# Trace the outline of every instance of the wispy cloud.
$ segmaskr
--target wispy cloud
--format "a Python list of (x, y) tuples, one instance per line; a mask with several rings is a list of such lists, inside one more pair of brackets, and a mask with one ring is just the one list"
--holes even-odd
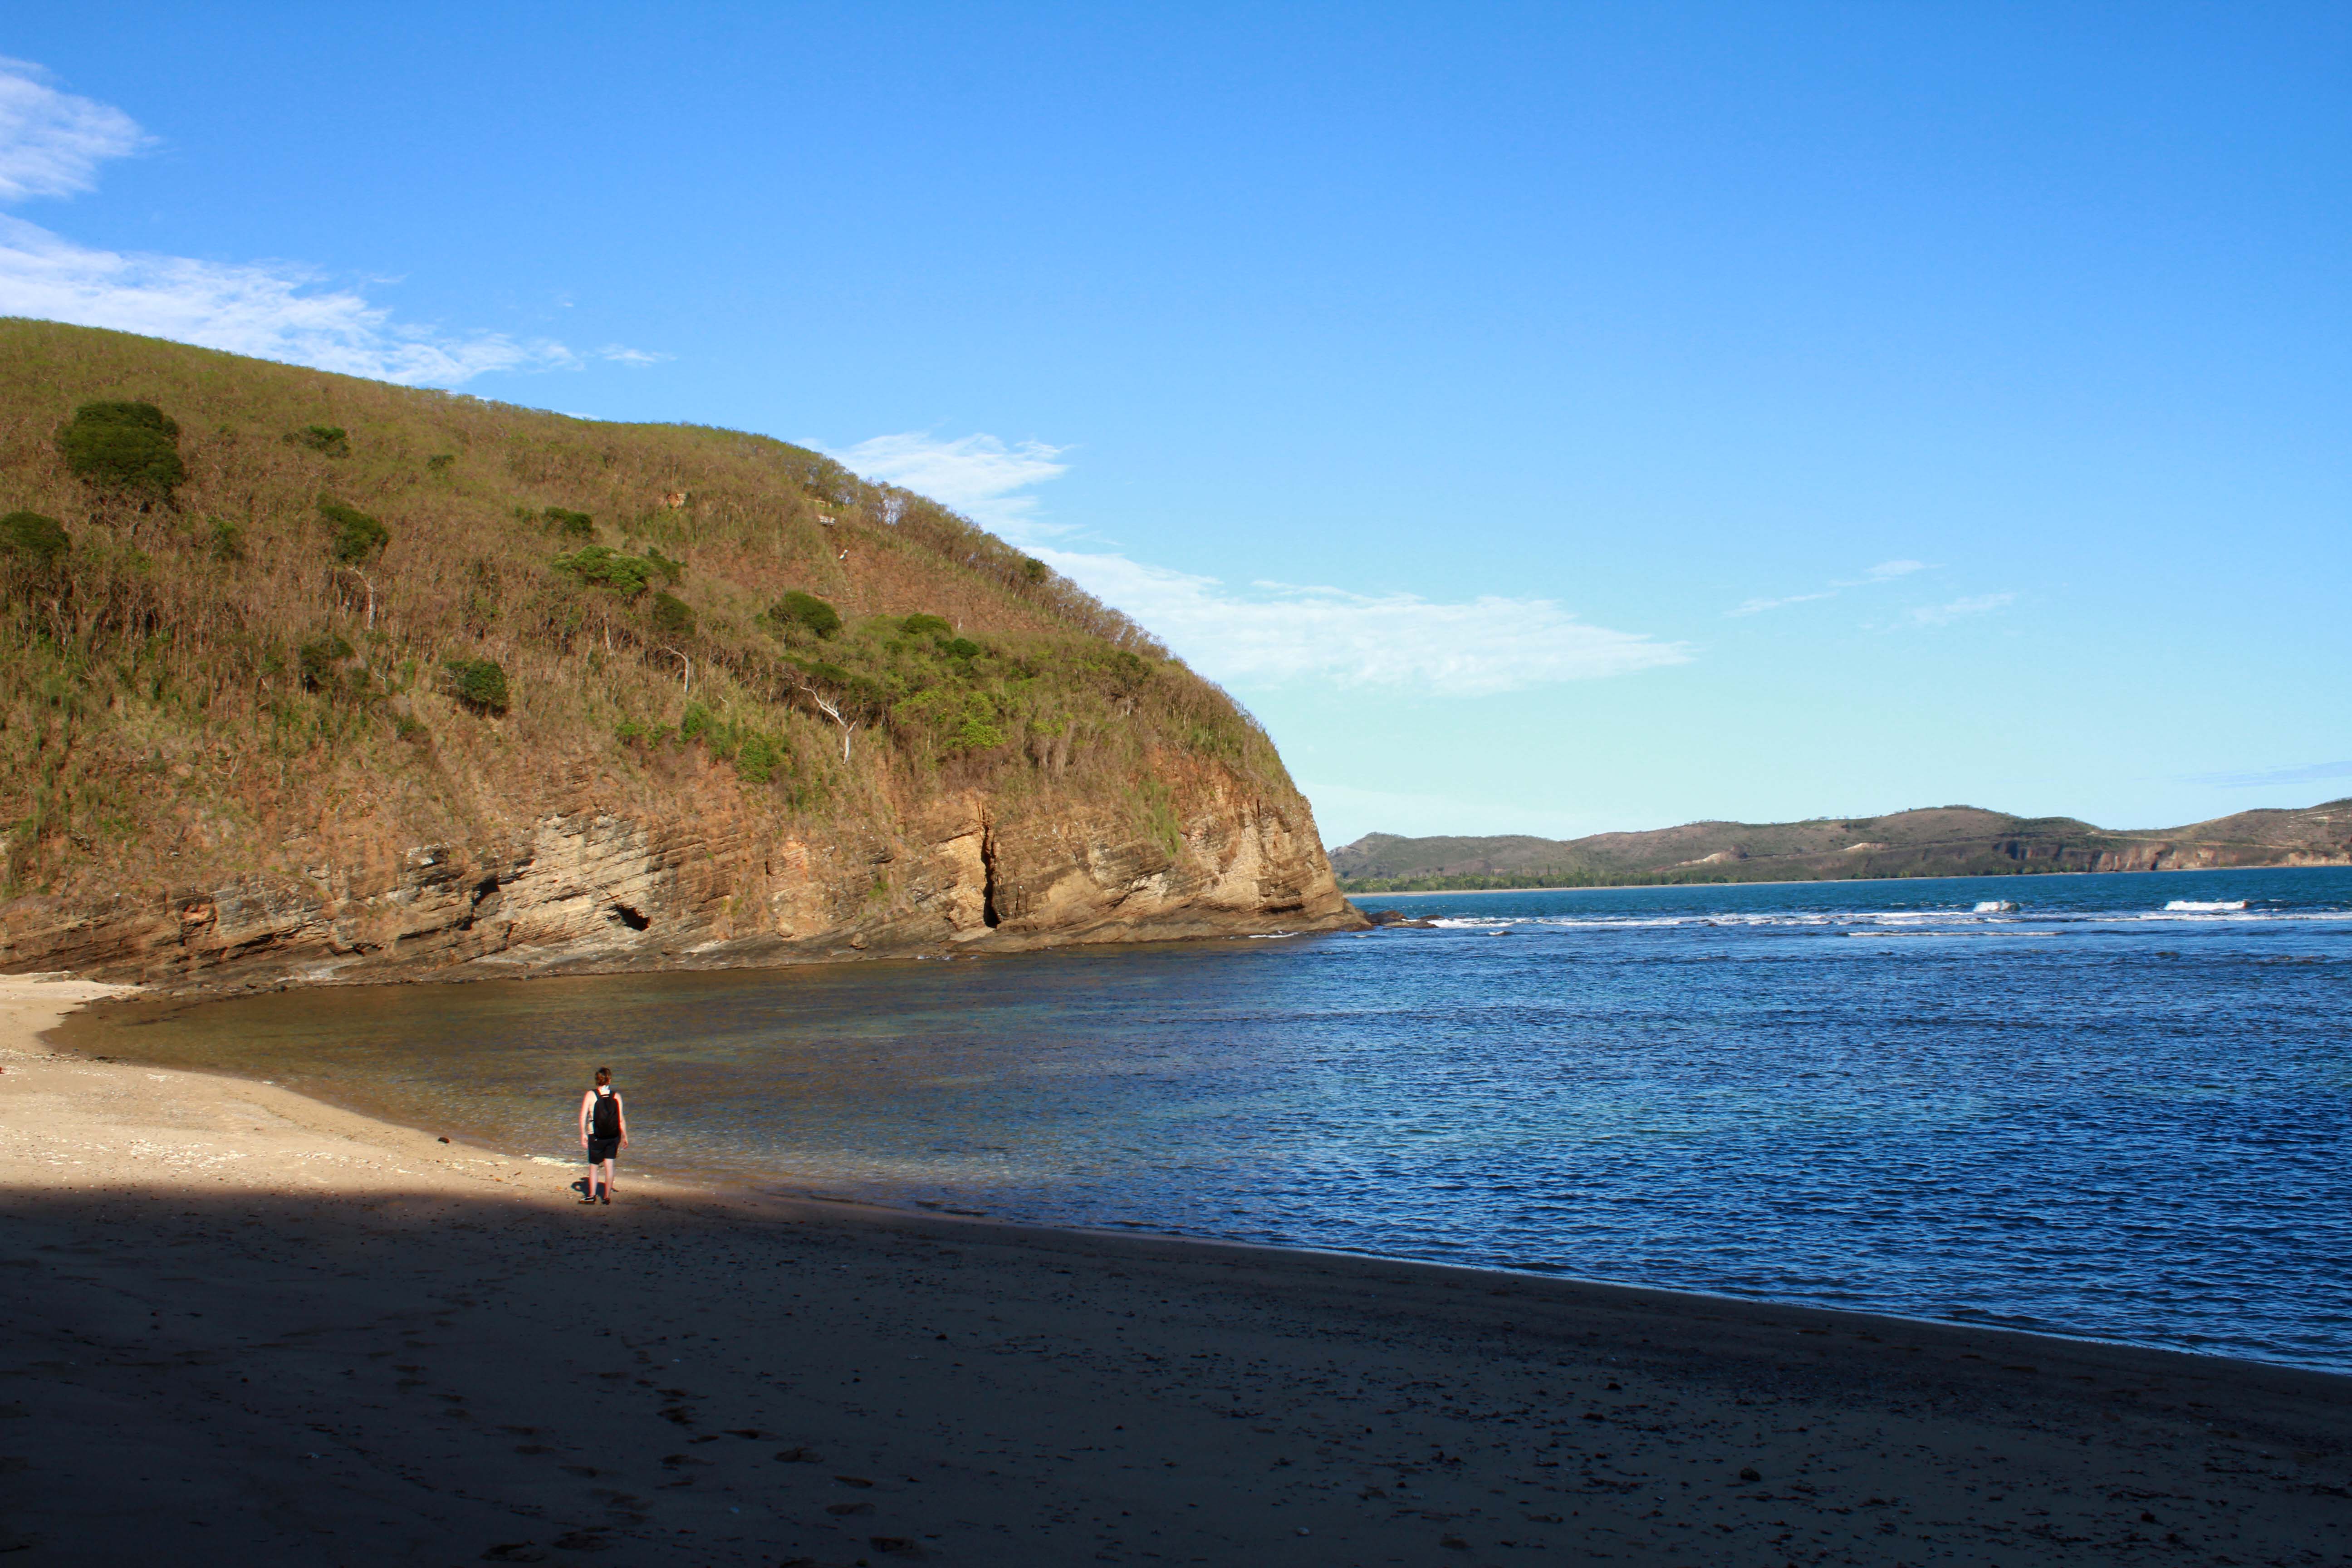
[[(639, 365), (665, 357), (613, 344), (583, 355), (555, 341), (399, 321), (352, 286), (336, 286), (319, 269), (285, 261), (224, 262), (89, 247), (22, 219), (0, 216), (0, 312), (136, 332), (259, 357), (410, 384), (457, 385), (486, 373), (579, 369), (592, 359)], [(0, 58), (0, 200), (63, 196), (92, 189), (101, 163), (137, 153), (151, 140), (120, 109), (56, 90), (37, 66)]]
[(2186, 782), (2226, 787), (2262, 787), (2304, 784), (2352, 776), (2352, 760), (2253, 771), (2220, 773), (2189, 776)]
[(1002, 532), (1098, 597), (1137, 618), (1199, 669), (1219, 680), (1262, 682), (1307, 679), (1414, 689), (1449, 696), (1481, 695), (1686, 662), (1692, 655), (1684, 645), (1587, 625), (1552, 600), (1490, 595), (1458, 603), (1433, 602), (1411, 595), (1363, 595), (1341, 588), (1256, 582), (1239, 589), (1219, 579), (1136, 561), (1124, 554), (1046, 546), (1040, 541), (1076, 531), (1038, 518), (1034, 488), (1067, 471), (1067, 448), (1033, 440), (1011, 446), (985, 434), (946, 439), (918, 432), (878, 437), (829, 454), (860, 474), (930, 496)]
[(1238, 592), (1220, 580), (1137, 562), (1124, 555), (1035, 549), (1039, 557), (1098, 597), (1133, 616), (1202, 671), (1220, 680), (1267, 682), (1318, 678), (1350, 685), (1410, 687), (1445, 696), (1488, 695), (1565, 681), (1605, 678), (1691, 660), (1687, 646), (1585, 624), (1553, 600), (1486, 595), (1451, 604), (1404, 594), (1367, 595), (1335, 587), (1256, 584)]
[(1998, 593), (1959, 598), (1939, 605), (1912, 607), (1905, 612), (1902, 624), (1916, 627), (1931, 627), (1943, 626), (1960, 619), (1998, 611), (2015, 602), (2018, 596), (2015, 593)]
[(1034, 515), (1035, 498), (1024, 492), (1066, 471), (1068, 465), (1059, 460), (1070, 448), (1031, 440), (1010, 446), (992, 436), (976, 435), (944, 440), (924, 432), (905, 432), (877, 437), (827, 454), (863, 477), (926, 495), (1024, 544), (1034, 534), (1067, 531), (1041, 524)]
[(1865, 570), (1858, 578), (1834, 580), (1820, 590), (1776, 597), (1754, 597), (1724, 613), (1727, 618), (1750, 616), (1794, 605), (1834, 598), (1844, 591), (1890, 581), (1929, 568), (1927, 563), (1906, 559), (1885, 561)]
[(101, 163), (139, 152), (149, 142), (132, 118), (112, 106), (61, 91), (49, 85), (49, 73), (33, 63), (0, 57), (0, 200), (68, 195), (95, 188), (95, 171)]
[(0, 216), (0, 312), (113, 329), (336, 372), (412, 384), (456, 385), (487, 372), (577, 369), (583, 358), (553, 340), (520, 340), (497, 332), (456, 333), (394, 321), (390, 311), (351, 289), (321, 287), (320, 274), (286, 263), (217, 263), (161, 255), (113, 252), (83, 247), (23, 220)]
[(641, 367), (671, 361), (675, 356), (666, 353), (639, 350), (614, 343), (594, 351), (593, 357), (606, 361)]
[(1836, 597), (1836, 591), (1832, 589), (1772, 598), (1751, 598), (1731, 610), (1725, 612), (1727, 617), (1745, 616), (1794, 605)]

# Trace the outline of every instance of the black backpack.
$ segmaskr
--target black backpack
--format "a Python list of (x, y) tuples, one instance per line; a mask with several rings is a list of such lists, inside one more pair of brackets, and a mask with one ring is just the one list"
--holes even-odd
[(620, 1137), (622, 1117), (619, 1094), (614, 1091), (596, 1095), (591, 1112), (591, 1132), (596, 1138), (610, 1139)]

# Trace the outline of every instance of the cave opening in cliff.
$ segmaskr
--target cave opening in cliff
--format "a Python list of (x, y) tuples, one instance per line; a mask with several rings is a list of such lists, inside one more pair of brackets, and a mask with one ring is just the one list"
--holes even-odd
[(651, 924), (650, 918), (626, 903), (616, 902), (611, 906), (610, 915), (632, 931), (645, 931)]
[(982, 858), (983, 876), (982, 916), (985, 926), (991, 929), (998, 928), (1002, 918), (996, 903), (996, 884), (997, 869), (995, 849), (992, 834), (983, 833), (982, 843)]

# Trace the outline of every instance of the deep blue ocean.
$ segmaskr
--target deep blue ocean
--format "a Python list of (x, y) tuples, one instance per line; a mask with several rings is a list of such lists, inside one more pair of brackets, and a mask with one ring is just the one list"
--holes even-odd
[(633, 1167), (1015, 1218), (1335, 1248), (2059, 1331), (2352, 1371), (2352, 870), (2334, 868), (1446, 895), (1358, 900), (1438, 921), (1437, 928), (749, 972), (282, 993), (218, 1004), (136, 1004), (79, 1017), (59, 1037), (78, 1049), (248, 1074), (522, 1155), (578, 1159), (572, 1118), (591, 1068), (609, 1063), (629, 1100)]

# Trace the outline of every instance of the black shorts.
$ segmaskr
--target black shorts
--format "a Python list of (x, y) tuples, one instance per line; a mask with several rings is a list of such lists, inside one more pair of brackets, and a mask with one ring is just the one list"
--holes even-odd
[(591, 1136), (588, 1142), (588, 1162), (593, 1165), (615, 1160), (619, 1151), (620, 1141), (617, 1137), (608, 1138)]

